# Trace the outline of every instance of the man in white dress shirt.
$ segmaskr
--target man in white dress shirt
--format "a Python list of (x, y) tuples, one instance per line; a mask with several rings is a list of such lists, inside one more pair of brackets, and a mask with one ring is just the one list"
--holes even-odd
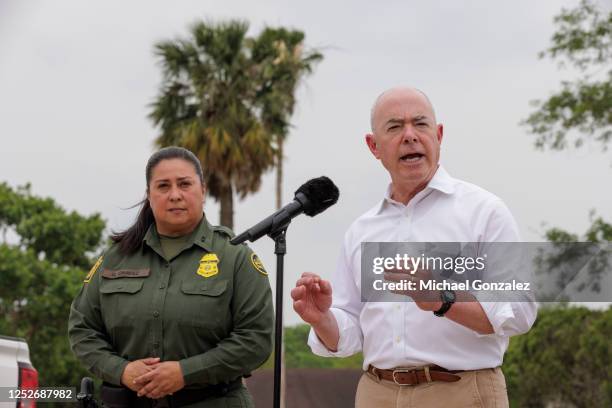
[(361, 302), (361, 242), (520, 242), (517, 226), (510, 212), (501, 199), (479, 187), (453, 178), (439, 165), (440, 147), (443, 137), (443, 125), (437, 123), (432, 105), (426, 95), (417, 89), (398, 87), (383, 92), (377, 99), (371, 113), (372, 133), (367, 134), (365, 140), (370, 150), (390, 174), (391, 183), (383, 200), (352, 223), (345, 236), (337, 269), (331, 283), (310, 272), (303, 273), (291, 293), (295, 311), (312, 327), (308, 342), (313, 352), (321, 356), (344, 357), (363, 351), (365, 372), (358, 385), (356, 403), (357, 408), (416, 407), (508, 407), (508, 401), (504, 377), (500, 369), (510, 336), (527, 332), (536, 318), (536, 307), (534, 302), (480, 302), (468, 292), (442, 291), (438, 300), (406, 302)]

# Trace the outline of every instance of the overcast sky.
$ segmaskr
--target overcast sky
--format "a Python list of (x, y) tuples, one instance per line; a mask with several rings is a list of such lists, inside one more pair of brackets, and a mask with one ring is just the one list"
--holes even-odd
[[(339, 203), (314, 219), (302, 217), (293, 221), (288, 234), (285, 286), (285, 322), (290, 325), (299, 321), (289, 303), (289, 290), (302, 271), (314, 271), (330, 278), (344, 232), (353, 220), (380, 200), (390, 177), (368, 151), (363, 138), (369, 127), (369, 111), (374, 98), (383, 90), (397, 84), (414, 85), (428, 94), (445, 129), (441, 162), (453, 176), (480, 185), (504, 199), (517, 218), (524, 240), (541, 241), (545, 223), (583, 234), (589, 223), (588, 212), (592, 209), (609, 220), (612, 216), (611, 157), (595, 145), (559, 153), (535, 151), (532, 137), (518, 123), (530, 113), (529, 100), (547, 97), (563, 79), (575, 79), (575, 73), (559, 70), (555, 62), (537, 59), (537, 53), (548, 46), (553, 30), (552, 20), (562, 7), (574, 7), (579, 1), (382, 1), (177, 1), (36, 1), (0, 0), (0, 180), (15, 186), (30, 182), (35, 194), (54, 197), (65, 208), (87, 214), (101, 212), (111, 229), (127, 228), (135, 212), (123, 210), (142, 199), (144, 191), (144, 166), (152, 150), (156, 131), (146, 116), (160, 84), (160, 70), (152, 51), (155, 42), (186, 35), (188, 25), (198, 19), (217, 21), (234, 17), (248, 20), (255, 35), (266, 25), (291, 27), (305, 31), (308, 46), (321, 49), (324, 59), (299, 90), (294, 126), (286, 147), (285, 202), (292, 200), (294, 190), (310, 178), (327, 174), (341, 190)], [(274, 177), (268, 173), (259, 192), (236, 205), (235, 229), (240, 232), (274, 210)], [(274, 284), (274, 245), (266, 238), (252, 245), (267, 266)], [(218, 223), (218, 205), (209, 199), (205, 212), (212, 223)]]

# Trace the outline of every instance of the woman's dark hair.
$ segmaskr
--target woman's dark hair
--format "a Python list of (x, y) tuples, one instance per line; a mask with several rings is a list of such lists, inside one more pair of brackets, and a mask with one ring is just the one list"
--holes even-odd
[[(113, 231), (111, 238), (112, 241), (118, 244), (120, 252), (126, 254), (132, 254), (138, 250), (147, 231), (151, 224), (155, 221), (149, 200), (145, 197), (141, 202), (135, 205), (143, 205), (140, 209), (136, 220), (134, 224), (126, 230), (118, 233)], [(148, 192), (153, 170), (162, 160), (177, 159), (182, 159), (192, 164), (199, 178), (202, 185), (204, 185), (204, 178), (201, 164), (197, 157), (190, 151), (184, 148), (175, 146), (170, 146), (161, 149), (153, 154), (148, 160), (145, 173), (146, 177), (146, 191)]]

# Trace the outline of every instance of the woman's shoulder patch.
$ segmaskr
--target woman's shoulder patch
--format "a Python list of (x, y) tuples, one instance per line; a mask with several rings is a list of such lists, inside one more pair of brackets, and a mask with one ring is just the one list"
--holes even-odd
[(263, 265), (263, 264), (259, 258), (255, 253), (252, 253), (250, 257), (251, 262), (253, 266), (256, 270), (262, 274), (267, 276), (268, 274)]

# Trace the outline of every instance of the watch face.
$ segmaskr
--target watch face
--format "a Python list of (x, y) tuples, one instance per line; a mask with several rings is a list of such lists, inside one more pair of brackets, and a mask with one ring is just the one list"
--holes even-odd
[(442, 293), (443, 301), (446, 302), (451, 303), (455, 302), (456, 298), (456, 295), (454, 291), (448, 290), (443, 290)]

